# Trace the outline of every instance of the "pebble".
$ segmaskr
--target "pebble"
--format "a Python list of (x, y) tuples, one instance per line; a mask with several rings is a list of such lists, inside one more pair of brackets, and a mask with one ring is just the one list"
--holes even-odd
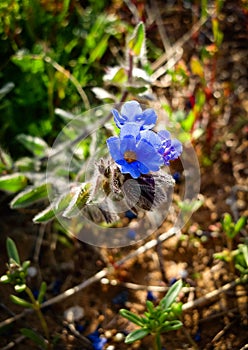
[(34, 277), (37, 275), (37, 268), (32, 266), (30, 266), (29, 268), (28, 266), (27, 272), (29, 277), (33, 278)]
[(84, 317), (84, 309), (81, 307), (77, 305), (72, 307), (71, 307), (64, 311), (64, 317), (67, 322), (72, 323), (78, 321)]
[(117, 342), (122, 342), (123, 341), (125, 337), (123, 333), (116, 333), (114, 337), (113, 338), (114, 341)]

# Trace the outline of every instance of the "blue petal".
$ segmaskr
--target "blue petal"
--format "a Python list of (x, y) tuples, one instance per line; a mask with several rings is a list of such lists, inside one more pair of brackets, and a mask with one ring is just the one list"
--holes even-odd
[(121, 115), (125, 116), (129, 122), (131, 122), (135, 121), (135, 116), (140, 114), (142, 113), (142, 109), (140, 105), (137, 101), (128, 101), (122, 106), (121, 111)]
[(161, 142), (161, 138), (154, 132), (150, 130), (143, 130), (145, 131), (141, 131), (141, 140), (143, 139), (150, 143), (151, 145), (157, 149), (158, 149), (162, 146)]
[(121, 115), (122, 114), (119, 114), (118, 110), (114, 109), (113, 108), (112, 113), (114, 117), (114, 120), (117, 126), (117, 127), (121, 128), (121, 127), (127, 120), (127, 118), (126, 117)]
[(176, 139), (173, 139), (172, 142), (172, 146), (174, 149), (177, 156), (177, 157), (181, 155), (180, 154), (182, 153), (182, 146), (181, 142)]
[(154, 127), (156, 123), (157, 119), (157, 116), (154, 110), (150, 108), (147, 108), (142, 114), (143, 124), (142, 128), (145, 129), (150, 129)]
[(138, 168), (138, 162), (136, 161), (129, 163), (124, 160), (121, 165), (121, 172), (124, 173), (128, 173), (134, 178), (138, 178), (140, 176), (140, 172)]
[(124, 157), (124, 153), (127, 151), (132, 151), (136, 153), (136, 139), (131, 135), (127, 135), (122, 139), (121, 140), (120, 147), (122, 154), (122, 158)]
[(155, 171), (159, 170), (161, 164), (162, 165), (163, 164), (163, 160), (162, 156), (158, 153), (156, 149), (147, 142), (144, 140), (142, 140), (138, 143), (137, 148), (137, 158), (139, 162), (140, 162), (150, 170)]
[(170, 140), (171, 136), (169, 131), (165, 130), (160, 131), (158, 132), (158, 136), (160, 137), (162, 141)]
[(131, 135), (136, 138), (135, 139), (139, 136), (140, 132), (140, 127), (137, 123), (133, 122), (129, 122), (122, 126), (120, 134), (120, 138), (122, 139), (126, 136), (129, 136)]
[(111, 137), (107, 139), (107, 145), (110, 153), (112, 157), (115, 161), (123, 158), (123, 156), (120, 150), (120, 139), (117, 137)]
[(138, 162), (138, 168), (140, 172), (140, 173), (145, 174), (149, 173), (150, 169), (144, 165), (144, 164), (139, 161)]

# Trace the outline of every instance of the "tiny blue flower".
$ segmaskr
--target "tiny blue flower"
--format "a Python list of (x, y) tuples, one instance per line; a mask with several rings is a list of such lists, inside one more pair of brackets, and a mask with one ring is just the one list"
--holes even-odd
[(162, 147), (160, 137), (154, 132), (150, 130), (140, 130), (140, 125), (135, 122), (128, 122), (121, 128), (120, 137), (110, 137), (107, 141), (107, 146), (112, 157), (119, 167), (122, 173), (129, 174), (134, 178), (138, 178), (142, 174), (147, 174), (151, 171), (158, 171), (163, 162), (163, 157), (157, 150)]
[(181, 155), (182, 151), (182, 146), (181, 142), (176, 139), (171, 139), (170, 133), (166, 130), (164, 130), (158, 132), (158, 136), (159, 136), (161, 140), (162, 146), (159, 150), (159, 153), (162, 154), (164, 162), (165, 165), (169, 165), (169, 161), (176, 159)]
[(152, 301), (156, 301), (157, 298), (156, 298), (152, 292), (153, 291), (148, 291), (147, 294), (147, 300)]
[(101, 337), (97, 329), (96, 331), (95, 331), (87, 336), (87, 337), (92, 343), (94, 350), (103, 350), (104, 346), (107, 342), (107, 339), (103, 337)]
[(128, 101), (122, 106), (120, 114), (115, 108), (112, 112), (114, 116), (114, 120), (118, 128), (122, 128), (126, 123), (133, 122), (137, 123), (140, 127), (141, 130), (144, 130), (153, 128), (155, 124), (157, 119), (157, 115), (153, 109), (149, 108), (143, 111), (140, 105), (137, 101)]

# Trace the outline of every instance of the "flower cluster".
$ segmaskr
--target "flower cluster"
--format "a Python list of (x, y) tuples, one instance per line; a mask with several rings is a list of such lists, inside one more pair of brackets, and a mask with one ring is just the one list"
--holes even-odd
[(155, 125), (157, 120), (157, 116), (154, 110), (150, 108), (143, 111), (140, 105), (137, 101), (129, 101), (124, 104), (120, 113), (115, 109), (112, 111), (116, 125), (120, 130), (119, 138), (114, 136), (107, 139), (107, 145), (110, 153), (113, 159), (119, 167), (121, 172), (125, 174), (130, 174), (132, 178), (137, 178), (142, 174), (147, 174), (151, 171), (158, 171), (162, 165), (169, 165), (169, 162), (179, 157), (182, 151), (182, 145), (177, 139), (171, 139), (170, 133), (166, 130), (160, 131), (157, 133), (151, 130)]

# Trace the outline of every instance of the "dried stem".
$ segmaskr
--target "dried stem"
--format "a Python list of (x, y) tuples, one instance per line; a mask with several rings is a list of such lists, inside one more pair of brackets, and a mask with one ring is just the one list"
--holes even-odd
[(243, 278), (239, 278), (234, 281), (228, 283), (218, 289), (215, 290), (208, 293), (202, 297), (199, 298), (193, 301), (188, 302), (182, 306), (183, 311), (186, 311), (199, 306), (201, 305), (201, 306), (208, 303), (209, 302), (213, 299), (217, 297), (221, 294), (224, 293), (233, 288), (237, 285), (241, 283), (247, 283), (248, 279), (247, 277)]
[(90, 103), (86, 94), (78, 81), (70, 72), (53, 60), (50, 57), (46, 56), (44, 60), (48, 63), (52, 65), (55, 69), (67, 77), (73, 84), (76, 88), (78, 92), (84, 103), (85, 107), (86, 110), (90, 109)]

